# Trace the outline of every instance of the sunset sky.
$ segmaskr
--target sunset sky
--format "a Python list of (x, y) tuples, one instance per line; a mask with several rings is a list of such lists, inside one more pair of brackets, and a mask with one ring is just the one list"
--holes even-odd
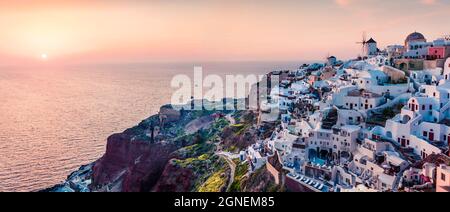
[(0, 0), (0, 64), (9, 64), (40, 61), (66, 63), (121, 62), (184, 61), (233, 60), (309, 60), (322, 59), (329, 53), (344, 59), (356, 56), (361, 48), (355, 44), (361, 39), (364, 30), (382, 46), (389, 44), (402, 44), (407, 34), (416, 31), (422, 32), (428, 39), (434, 39), (450, 32), (450, 0), (397, 0), (393, 1), (367, 0), (319, 0), (311, 1), (289, 0), (125, 0), (64, 0), (26, 0), (6, 1)]

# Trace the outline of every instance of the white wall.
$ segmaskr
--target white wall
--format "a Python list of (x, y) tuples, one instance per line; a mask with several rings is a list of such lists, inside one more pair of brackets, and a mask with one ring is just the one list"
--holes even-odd
[(447, 77), (446, 81), (447, 80), (450, 80), (450, 58), (447, 58), (447, 59), (444, 66), (444, 75), (448, 76)]
[(442, 151), (438, 148), (434, 146), (426, 141), (414, 135), (410, 137), (410, 146), (414, 149), (414, 153), (424, 158), (432, 154), (440, 154)]

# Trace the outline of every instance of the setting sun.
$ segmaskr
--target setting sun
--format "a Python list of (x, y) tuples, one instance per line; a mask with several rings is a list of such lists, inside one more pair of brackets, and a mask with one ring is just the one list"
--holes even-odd
[(47, 60), (48, 59), (48, 55), (44, 53), (45, 54), (41, 54), (41, 56), (40, 56), (42, 60)]

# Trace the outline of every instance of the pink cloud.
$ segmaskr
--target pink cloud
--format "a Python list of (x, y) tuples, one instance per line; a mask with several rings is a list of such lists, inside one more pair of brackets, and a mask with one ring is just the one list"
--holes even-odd
[(437, 3), (439, 1), (437, 0), (420, 0), (420, 3), (426, 5), (433, 5)]
[(342, 6), (347, 6), (353, 1), (351, 0), (334, 0), (337, 5)]

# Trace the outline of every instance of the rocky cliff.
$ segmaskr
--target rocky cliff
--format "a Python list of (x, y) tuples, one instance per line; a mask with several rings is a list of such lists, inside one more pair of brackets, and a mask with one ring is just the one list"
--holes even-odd
[(170, 154), (178, 148), (174, 144), (150, 143), (146, 141), (138, 140), (134, 140), (130, 135), (124, 134), (117, 134), (112, 136), (108, 140), (107, 149), (105, 155), (95, 163), (93, 167), (92, 182), (92, 189), (105, 189), (115, 191), (134, 192), (149, 191), (156, 183), (164, 169), (165, 165), (170, 159)]
[[(138, 125), (123, 132), (110, 136), (107, 140), (107, 147), (104, 156), (92, 164), (83, 167), (78, 171), (73, 173), (64, 183), (45, 191), (86, 191), (121, 192), (140, 192), (157, 191), (172, 192), (195, 191), (227, 191), (234, 179), (232, 171), (224, 158), (215, 154), (222, 149), (236, 152), (254, 143), (260, 136), (264, 136), (257, 124), (257, 114), (249, 111), (177, 111), (168, 106), (163, 106), (158, 114), (143, 121)], [(249, 178), (251, 183), (245, 185), (246, 190), (265, 190), (264, 183), (262, 185)], [(271, 181), (265, 177), (257, 177), (257, 180)], [(247, 171), (243, 169), (241, 175)]]

